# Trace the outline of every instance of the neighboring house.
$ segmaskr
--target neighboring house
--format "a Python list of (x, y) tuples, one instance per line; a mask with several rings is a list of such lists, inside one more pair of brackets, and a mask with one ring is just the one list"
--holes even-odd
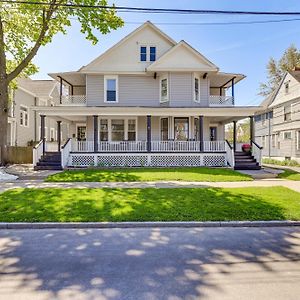
[[(217, 66), (184, 41), (176, 42), (150, 22), (146, 22), (107, 51), (85, 66), (76, 71), (54, 73), (48, 74), (60, 83), (62, 92), (64, 86), (68, 91), (68, 95), (59, 94), (59, 104), (52, 107), (33, 107), (42, 117), (42, 122), (59, 116), (65, 123), (69, 124), (71, 140), (63, 147), (61, 166), (146, 166), (233, 166), (234, 160), (230, 147), (225, 140), (224, 124), (252, 116), (259, 107), (235, 106), (234, 85), (246, 77), (240, 74), (221, 72)], [(42, 140), (35, 152), (36, 165), (42, 154)], [(47, 161), (40, 161), (39, 166), (47, 167)], [(227, 90), (231, 91), (230, 95), (226, 95)]]
[[(8, 145), (13, 146), (24, 146), (33, 145), (35, 142), (40, 140), (41, 125), (40, 124), (40, 118), (39, 114), (31, 109), (33, 106), (37, 106), (41, 107), (48, 106), (50, 107), (59, 104), (59, 84), (54, 80), (33, 80), (29, 78), (20, 78), (17, 83), (17, 89), (12, 91), (12, 101), (10, 106), (8, 124)], [(48, 119), (45, 124), (45, 135), (46, 141), (51, 142), (57, 141), (57, 123), (55, 119)], [(67, 136), (66, 125), (62, 130), (63, 140)]]
[(281, 160), (284, 159), (292, 159), (300, 161), (300, 69), (295, 69), (295, 71), (287, 72), (276, 90), (262, 102), (263, 111), (256, 113), (255, 118), (255, 139), (259, 144), (263, 146), (263, 156)]

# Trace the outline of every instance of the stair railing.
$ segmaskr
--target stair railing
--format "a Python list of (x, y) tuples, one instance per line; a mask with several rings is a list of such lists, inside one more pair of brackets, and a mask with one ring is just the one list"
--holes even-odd
[(255, 141), (251, 140), (251, 143), (252, 149), (251, 149), (253, 157), (255, 158), (259, 165), (260, 167), (262, 164), (262, 151), (263, 147), (259, 146)]
[(235, 164), (234, 150), (232, 146), (231, 145), (227, 139), (225, 145), (226, 154), (226, 158), (228, 163), (231, 168), (234, 168)]
[(72, 149), (72, 140), (70, 137), (61, 148), (61, 164), (62, 168), (65, 168), (68, 164), (69, 155)]
[(38, 162), (42, 156), (44, 152), (44, 141), (42, 138), (33, 148), (33, 166), (36, 166)]

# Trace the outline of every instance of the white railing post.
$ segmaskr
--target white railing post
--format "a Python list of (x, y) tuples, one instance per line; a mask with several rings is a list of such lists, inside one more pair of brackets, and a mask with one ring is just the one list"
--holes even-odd
[(234, 150), (233, 148), (227, 140), (225, 141), (226, 157), (227, 161), (231, 168), (234, 168), (235, 167), (235, 163)]
[(66, 142), (61, 148), (61, 164), (62, 168), (65, 168), (68, 164), (69, 155), (72, 150), (72, 140), (70, 137)]
[(36, 166), (40, 158), (42, 157), (43, 153), (43, 138), (37, 145), (33, 147), (33, 166)]
[(253, 157), (255, 158), (259, 165), (260, 167), (262, 164), (262, 151), (263, 147), (259, 146), (256, 142), (252, 141), (251, 142), (251, 147), (252, 145), (251, 149)]

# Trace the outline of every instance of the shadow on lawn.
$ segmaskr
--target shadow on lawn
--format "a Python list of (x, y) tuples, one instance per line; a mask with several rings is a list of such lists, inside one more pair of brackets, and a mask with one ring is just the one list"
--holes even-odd
[[(249, 286), (262, 283), (262, 281), (275, 283), (284, 282), (291, 278), (296, 283), (299, 277), (299, 244), (300, 232), (298, 228), (254, 228), (250, 229), (238, 228), (214, 228), (164, 229), (152, 228), (154, 229), (92, 230), (20, 230), (0, 231), (0, 257), (1, 261), (0, 272), (0, 294), (6, 299), (28, 296), (32, 299), (133, 299), (197, 299), (210, 296), (210, 299), (233, 299), (236, 292), (236, 284), (247, 289), (239, 289), (239, 297), (248, 296)], [(291, 260), (288, 278), (282, 273), (282, 268), (277, 266)], [(228, 298), (228, 291), (233, 287), (233, 298)], [(265, 291), (268, 296), (270, 291)], [(272, 290), (276, 289), (276, 283)]]

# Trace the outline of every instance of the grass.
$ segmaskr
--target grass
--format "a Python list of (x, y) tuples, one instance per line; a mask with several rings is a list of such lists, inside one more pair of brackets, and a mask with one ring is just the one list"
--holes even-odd
[(199, 168), (134, 168), (112, 169), (97, 169), (69, 170), (49, 176), (45, 181), (54, 182), (122, 182), (145, 181), (209, 181), (213, 182), (240, 181), (248, 181), (253, 179), (250, 176), (239, 173), (230, 169), (220, 168), (206, 168), (203, 167)]
[(256, 187), (254, 188), (225, 188), (157, 189), (153, 188), (139, 189), (65, 189), (58, 188), (30, 189), (13, 189), (0, 194), (0, 222), (43, 222), (124, 221), (197, 221), (262, 220), (300, 220), (300, 193), (281, 187)]
[(278, 177), (279, 178), (285, 179), (289, 180), (300, 181), (300, 173), (297, 172), (292, 170), (284, 170), (284, 172), (279, 174)]
[(283, 166), (300, 166), (300, 164), (295, 160), (282, 160), (282, 161), (274, 159), (272, 159), (266, 158), (261, 161), (266, 164), (271, 164)]

